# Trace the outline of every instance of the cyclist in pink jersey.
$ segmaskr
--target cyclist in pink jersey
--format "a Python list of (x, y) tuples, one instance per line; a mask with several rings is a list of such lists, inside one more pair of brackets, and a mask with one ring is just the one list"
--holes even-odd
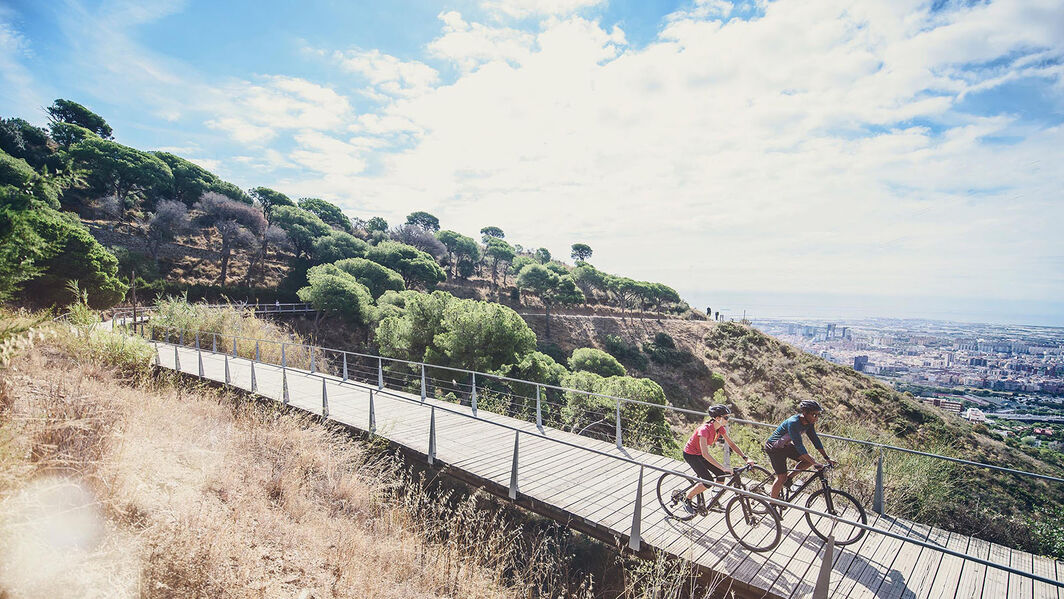
[[(741, 457), (749, 464), (753, 464), (754, 460), (746, 456), (742, 451), (728, 436), (726, 427), (731, 411), (727, 406), (718, 404), (710, 407), (708, 413), (710, 419), (699, 426), (685, 445), (683, 455), (684, 459), (700, 479), (720, 482), (722, 477), (732, 473), (731, 469), (719, 463), (709, 452), (709, 447), (720, 437)], [(690, 500), (708, 488), (699, 482), (686, 493), (684, 507), (688, 511), (694, 513), (694, 508)], [(713, 510), (716, 506), (711, 504), (708, 508)]]

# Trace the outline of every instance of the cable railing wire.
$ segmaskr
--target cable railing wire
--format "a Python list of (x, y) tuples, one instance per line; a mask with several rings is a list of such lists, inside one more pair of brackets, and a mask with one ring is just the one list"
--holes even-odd
[[(576, 393), (630, 404), (650, 407), (701, 418), (705, 418), (705, 412), (650, 402), (613, 396), (509, 377), (446, 366), (430, 364), (401, 359), (320, 347), (309, 344), (291, 343), (292, 347), (314, 348), (319, 351), (329, 351), (395, 363), (415, 366), (419, 369), (423, 366), (427, 369), (438, 369), (464, 373), (492, 379), (533, 386), (545, 390), (555, 390), (564, 393)], [(1060, 483), (1064, 482), (1064, 478), (1060, 477), (956, 458), (883, 443), (852, 438), (820, 432), (820, 437), (881, 449), (915, 455), (1022, 476)], [(774, 429), (777, 425), (733, 417), (730, 422)], [(236, 338), (278, 344), (284, 342), (235, 336)]]

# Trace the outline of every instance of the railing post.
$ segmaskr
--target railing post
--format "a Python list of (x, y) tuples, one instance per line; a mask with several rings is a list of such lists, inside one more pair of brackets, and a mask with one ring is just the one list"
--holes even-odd
[(237, 357), (237, 339), (234, 335), (233, 339), (232, 348), (232, 357), (235, 358)]
[(383, 390), (384, 386), (383, 367), (382, 358), (378, 357), (378, 390)]
[(478, 407), (477, 402), (476, 379), (476, 374), (474, 371), (472, 374), (472, 386), (471, 403), (472, 413), (475, 418), (477, 415), (477, 411)]
[(200, 349), (200, 332), (198, 329), (195, 334), (195, 347), (197, 350)]
[(255, 356), (254, 361), (261, 361), (260, 346), (260, 342), (257, 338), (256, 340), (255, 347)]
[(824, 553), (818, 577), (813, 591), (811, 597), (813, 599), (825, 599), (829, 598), (830, 577), (832, 569), (834, 544), (834, 530), (837, 520), (833, 520), (831, 530), (824, 548)]
[(282, 368), (286, 368), (286, 345), (283, 341), (281, 344), (281, 364)]
[(633, 551), (640, 552), (641, 544), (641, 512), (643, 488), (644, 467), (641, 464), (639, 472), (632, 524), (629, 542), (629, 548)]
[(515, 437), (512, 462), (511, 474), (509, 488), (509, 498), (512, 500), (516, 500), (518, 493), (518, 460), (519, 438), (520, 432), (515, 430)]
[(155, 366), (159, 367), (161, 366), (159, 345), (158, 342), (153, 340), (153, 343), (155, 347)]
[(343, 361), (342, 380), (347, 382), (348, 378), (348, 368), (347, 353), (346, 350), (343, 354)]
[(198, 366), (198, 375), (200, 379), (204, 378), (204, 367), (202, 357), (202, 350), (198, 349), (197, 348)]
[(309, 368), (311, 373), (315, 373), (315, 356), (314, 351), (315, 347), (310, 345), (310, 361)]
[(217, 353), (217, 334), (216, 332), (212, 332), (212, 353)]
[(425, 366), (422, 362), (421, 367), (421, 400), (423, 401), (427, 398), (426, 387), (426, 381)]
[(370, 389), (369, 394), (369, 404), (368, 427), (369, 433), (371, 434), (375, 433), (375, 422), (374, 399), (374, 393), (372, 389)]
[[(723, 453), (724, 465), (727, 469), (731, 469), (731, 447), (725, 440), (724, 444)], [(730, 439), (730, 430), (727, 424), (725, 427), (725, 432)]]
[(430, 411), (430, 424), (427, 456), (428, 464), (430, 465), (434, 465), (436, 454), (436, 439), (435, 410), (435, 406), (431, 406)]
[(184, 346), (184, 329), (179, 330), (179, 340), (178, 345)]
[(322, 381), (322, 414), (323, 418), (328, 418), (329, 414), (327, 395), (326, 380), (323, 376)]
[(255, 366), (255, 362), (253, 360), (251, 363), (251, 392), (257, 392), (257, 386)]
[(229, 362), (229, 357), (226, 353), (224, 360), (224, 381), (226, 385), (232, 384), (231, 383), (230, 369)]
[(542, 417), (541, 404), (541, 387), (538, 385), (536, 385), (536, 423), (537, 427), (542, 434), (543, 431)]
[(884, 451), (880, 446), (878, 453), (876, 475), (876, 483), (873, 501), (873, 511), (878, 514), (884, 514)]
[(618, 449), (623, 448), (621, 414), (620, 400), (618, 398), (616, 401), (616, 445)]
[(174, 368), (176, 372), (180, 372), (181, 368), (179, 358), (178, 347), (176, 344), (174, 347), (174, 354), (175, 366)]
[(287, 381), (287, 376), (286, 371), (284, 368), (282, 371), (282, 403), (287, 406), (289, 402), (289, 391)]

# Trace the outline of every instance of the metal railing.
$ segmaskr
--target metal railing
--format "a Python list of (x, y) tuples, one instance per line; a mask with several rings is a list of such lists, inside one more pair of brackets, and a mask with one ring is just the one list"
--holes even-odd
[[(311, 345), (205, 331), (201, 335), (211, 334), (216, 340), (219, 336), (254, 344), (256, 355), (263, 344), (280, 346), (280, 363), (286, 360), (286, 350), (300, 349), (310, 354), (310, 371), (330, 363), (346, 379), (375, 379), (382, 390), (388, 384), (418, 390), (422, 398), (431, 395), (450, 396), (462, 403), (468, 403), (475, 415), (486, 398), (494, 398), (493, 405), (498, 407), (500, 398), (509, 398), (510, 404), (525, 407), (522, 412), (502, 413), (535, 421), (538, 428), (547, 425), (563, 426), (560, 414), (576, 415), (568, 431), (603, 440), (612, 440), (618, 448), (629, 446), (661, 453), (666, 441), (662, 436), (666, 431), (628, 415), (628, 407), (632, 406), (704, 418), (706, 413), (676, 406), (606, 395), (579, 389), (503, 376), (493, 373), (399, 359), (373, 354), (334, 349)], [(884, 460), (888, 452), (915, 455), (954, 464), (986, 469), (1053, 483), (1064, 483), (1064, 478), (892, 445), (838, 435), (818, 433), (822, 437), (875, 451), (875, 486), (872, 495), (872, 511), (883, 515), (885, 484)], [(734, 417), (730, 422), (753, 427), (775, 429), (777, 425)], [(577, 397), (587, 399), (574, 410), (571, 399)], [(730, 460), (730, 447), (724, 446), (726, 466)], [(529, 389), (529, 395), (520, 395), (521, 386)], [(308, 304), (284, 304), (293, 308)]]
[[(430, 408), (429, 436), (426, 457), (430, 466), (436, 463), (436, 411), (473, 419), (515, 432), (508, 495), (513, 500), (518, 499), (520, 465), (519, 456), (520, 438), (522, 434), (640, 467), (628, 545), (634, 552), (641, 549), (642, 500), (645, 470), (697, 479), (689, 473), (637, 460), (624, 454), (611, 453), (546, 435), (542, 424), (537, 423), (536, 433), (496, 420), (479, 418), (474, 404), (469, 412), (426, 402), (423, 374), (421, 398), (416, 399), (388, 390), (380, 383), (375, 387), (350, 378), (310, 370), (294, 369), (281, 360), (282, 384), (277, 400), (288, 406), (290, 396), (286, 370), (295, 370), (302, 374), (321, 378), (321, 416), (329, 418), (328, 383), (351, 386), (368, 391), (368, 415), (366, 432), (376, 434), (374, 398), (384, 397)], [(812, 596), (816, 599), (827, 597), (833, 554), (835, 528), (840, 525), (850, 526), (982, 565), (1059, 588), (1064, 588), (1064, 582), (947, 548), (941, 545), (799, 505), (789, 503), (758, 493), (730, 486), (712, 480), (696, 479), (707, 487), (726, 490), (820, 518), (829, 519), (833, 524), (825, 548), (821, 569)], [(154, 339), (154, 327), (141, 322), (123, 326), (125, 330), (152, 340), (156, 350), (156, 365), (161, 366), (158, 340)], [(250, 391), (274, 400), (256, 387), (255, 365), (259, 360), (262, 339), (250, 339), (256, 342), (256, 355), (251, 360)], [(224, 356), (224, 382), (231, 385), (229, 352), (217, 352), (217, 344), (214, 340), (210, 353)], [(196, 346), (199, 377), (204, 379), (203, 350), (196, 335)], [(182, 371), (178, 351), (179, 345), (174, 344), (174, 370)], [(167, 338), (172, 331), (183, 342), (183, 331), (167, 329)], [(422, 374), (428, 364), (399, 360), (404, 363), (421, 365)], [(290, 344), (294, 346), (322, 349), (302, 344)], [(612, 398), (621, 401), (635, 401), (621, 398)], [(927, 453), (931, 457), (945, 457)], [(371, 356), (383, 361), (381, 356)], [(346, 355), (353, 352), (340, 352)]]

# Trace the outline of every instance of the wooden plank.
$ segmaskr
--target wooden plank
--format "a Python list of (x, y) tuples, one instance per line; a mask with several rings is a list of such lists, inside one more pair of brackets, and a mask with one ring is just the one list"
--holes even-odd
[[(1044, 577), (1056, 580), (1057, 578), (1055, 565), (1053, 560), (1042, 556), (1032, 555), (1032, 570), (1034, 573)], [(1036, 599), (1064, 599), (1064, 589), (1042, 582), (1034, 582), (1033, 595)]]
[[(892, 563), (897, 553), (904, 545), (903, 541), (884, 535), (875, 535), (882, 538), (878, 546), (872, 553), (863, 553), (858, 559), (859, 563), (857, 571), (851, 568), (852, 575), (848, 581), (843, 581), (837, 588), (836, 594), (840, 597), (860, 597), (869, 595), (871, 589), (878, 587), (887, 573), (888, 565)], [(912, 522), (888, 517), (880, 519), (881, 524), (885, 523), (888, 531), (907, 536), (912, 527)]]
[[(889, 588), (899, 586), (906, 589), (906, 576), (919, 558), (923, 547), (895, 539), (890, 539), (893, 550), (889, 549), (880, 569), (876, 571), (872, 568), (866, 569), (866, 574), (851, 594), (852, 597), (880, 597), (888, 593)], [(898, 520), (904, 525), (894, 532), (901, 532), (902, 528), (908, 527), (907, 532), (903, 533), (906, 537), (920, 541), (924, 541), (930, 533), (930, 528), (910, 521)]]
[[(956, 595), (957, 599), (980, 596), (987, 571), (986, 566), (965, 560), (962, 565), (956, 589)], [(981, 558), (988, 559), (990, 550), (990, 543), (974, 537), (970, 537), (966, 554)]]
[(801, 514), (798, 510), (787, 510), (783, 521), (780, 542), (773, 550), (761, 553), (747, 552), (744, 548), (745, 555), (743, 560), (731, 568), (731, 574), (735, 580), (763, 589), (771, 593), (773, 589), (779, 588), (778, 593), (784, 595), (790, 594), (792, 587), (799, 585), (811, 563), (815, 562), (821, 547), (819, 540), (811, 541), (812, 532), (805, 524)]
[[(1034, 599), (1034, 582), (1031, 578), (1009, 572), (1007, 586), (1007, 592), (1009, 597), (1016, 597), (1020, 599)], [(1008, 552), (1009, 558), (1009, 564), (1012, 568), (1026, 572), (1033, 572), (1033, 556), (1029, 553), (1009, 548), (1003, 548)]]
[[(982, 596), (987, 598), (994, 597), (1004, 597), (1008, 596), (1009, 586), (1008, 587), (1009, 574), (1006, 572), (997, 568), (987, 567), (984, 578), (984, 583), (982, 589)], [(990, 547), (989, 552), (989, 560), (993, 562), (1008, 565), (1010, 560), (1009, 552), (1008, 548), (1002, 546), (994, 543), (989, 543)]]
[[(887, 599), (898, 599), (902, 597), (920, 597), (926, 588), (930, 588), (933, 582), (944, 554), (933, 549), (923, 548), (903, 584), (890, 584), (886, 592), (881, 594)], [(931, 527), (926, 541), (940, 547), (946, 548), (951, 532)]]
[[(868, 531), (857, 543), (844, 547), (833, 565), (832, 583), (828, 594), (834, 597), (838, 587), (848, 581), (853, 582), (854, 577), (858, 576), (866, 561), (860, 557), (864, 554), (872, 554), (878, 547), (882, 541), (883, 536)], [(873, 525), (878, 527), (883, 526), (889, 526), (889, 518), (881, 515), (873, 515)]]
[[(921, 560), (935, 561), (930, 556), (933, 550), (920, 546), (909, 544), (902, 547), (881, 584), (875, 591), (876, 597), (900, 597), (908, 592), (913, 573)], [(928, 541), (934, 528), (915, 522), (909, 536), (921, 541)]]

